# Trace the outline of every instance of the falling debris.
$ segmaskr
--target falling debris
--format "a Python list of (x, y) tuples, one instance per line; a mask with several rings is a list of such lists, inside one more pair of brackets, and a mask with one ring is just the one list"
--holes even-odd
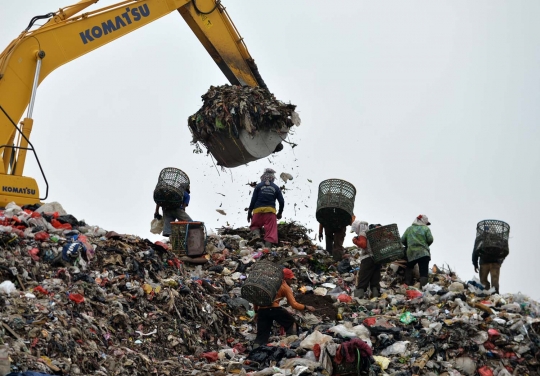
[(280, 174), (280, 178), (286, 183), (289, 181), (287, 180), (293, 180), (293, 176), (292, 175), (288, 173), (283, 172)]
[(218, 192), (215, 193), (221, 195), (224, 197), (226, 197), (226, 195)]
[(216, 209), (217, 212), (222, 215), (227, 215), (225, 211), (221, 209)]
[(308, 182), (312, 183), (312, 180), (311, 179), (307, 179)]

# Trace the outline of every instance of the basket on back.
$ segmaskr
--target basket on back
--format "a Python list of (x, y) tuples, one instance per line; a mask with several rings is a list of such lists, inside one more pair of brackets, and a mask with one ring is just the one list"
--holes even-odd
[(509, 245), (508, 245), (510, 226), (505, 222), (497, 220), (484, 220), (479, 222), (478, 223), (476, 229), (476, 236), (474, 249), (479, 251), (481, 257), (486, 257), (492, 259), (498, 259), (505, 258), (509, 253)]
[(384, 226), (378, 227), (367, 231), (366, 234), (369, 245), (373, 254), (373, 258), (376, 263), (382, 264), (392, 262), (405, 257), (404, 250), (398, 228), (396, 224), (392, 224)]
[(355, 187), (350, 183), (346, 181), (338, 179), (329, 179), (321, 182), (319, 186), (316, 214), (317, 221), (327, 228), (341, 228), (350, 225), (352, 221), (356, 191)]
[(272, 303), (283, 281), (283, 271), (282, 267), (271, 262), (265, 261), (259, 261), (252, 265), (248, 277), (245, 281), (241, 289), (241, 296), (252, 304), (260, 306), (270, 306)]
[(188, 188), (190, 183), (189, 178), (182, 170), (176, 168), (168, 167), (160, 171), (159, 179), (153, 194), (155, 203), (166, 208), (175, 208), (183, 204), (185, 190)]

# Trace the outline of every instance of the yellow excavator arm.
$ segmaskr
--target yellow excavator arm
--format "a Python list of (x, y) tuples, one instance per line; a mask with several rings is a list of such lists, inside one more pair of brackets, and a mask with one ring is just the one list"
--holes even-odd
[[(266, 87), (240, 35), (219, 0), (129, 0), (86, 13), (80, 13), (99, 0), (83, 0), (78, 3), (46, 15), (34, 17), (28, 26), (0, 55), (0, 207), (12, 201), (20, 205), (37, 203), (48, 196), (48, 185), (44, 174), (43, 177), (47, 186), (45, 197), (40, 198), (38, 186), (34, 178), (22, 177), (27, 151), (35, 151), (29, 139), (33, 123), (32, 112), (38, 86), (47, 75), (60, 66), (177, 10), (189, 26), (231, 83), (231, 84)], [(43, 26), (32, 30), (33, 22), (45, 18), (49, 19)], [(17, 125), (26, 108), (27, 116)], [(41, 164), (35, 156), (40, 168)]]

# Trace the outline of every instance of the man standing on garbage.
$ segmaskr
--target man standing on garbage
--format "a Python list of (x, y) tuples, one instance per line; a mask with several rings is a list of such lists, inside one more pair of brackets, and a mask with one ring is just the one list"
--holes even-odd
[(353, 238), (353, 243), (362, 250), (362, 259), (356, 280), (356, 288), (353, 295), (357, 298), (363, 298), (366, 291), (369, 285), (371, 292), (371, 297), (375, 298), (380, 296), (381, 265), (374, 262), (367, 238), (366, 231), (371, 228), (380, 227), (380, 225), (368, 225), (366, 221), (355, 220), (351, 226), (351, 232), (355, 232), (357, 236)]
[(282, 298), (286, 298), (291, 307), (297, 310), (307, 310), (311, 312), (315, 311), (314, 307), (301, 304), (295, 300), (290, 284), (296, 279), (291, 269), (283, 268), (283, 280), (281, 286), (276, 295), (271, 306), (263, 307), (254, 306), (256, 314), (255, 320), (257, 324), (257, 335), (255, 341), (255, 347), (266, 344), (270, 337), (273, 321), (275, 321), (283, 327), (287, 335), (292, 335), (296, 334), (296, 324), (293, 316), (278, 304)]
[(168, 208), (163, 207), (163, 216), (160, 215), (159, 212), (160, 205), (156, 205), (155, 211), (154, 218), (159, 219), (163, 218), (163, 236), (168, 237), (171, 235), (171, 222), (176, 221), (181, 221), (192, 222), (191, 217), (185, 212), (185, 208), (189, 205), (190, 199), (190, 187), (188, 186), (184, 192), (183, 201), (181, 205), (176, 207)]
[[(484, 288), (488, 290), (492, 287), (494, 287), (498, 295), (499, 291), (499, 285), (500, 269), (503, 262), (504, 258), (489, 257), (490, 252), (479, 252), (482, 248), (481, 242), (479, 245), (475, 244), (475, 248), (472, 255), (472, 260), (474, 267), (475, 272), (478, 273), (479, 271), (480, 282), (484, 287)], [(488, 279), (489, 274), (491, 277), (491, 285)], [(497, 249), (494, 253), (497, 254)], [(477, 261), (480, 259), (480, 262)]]
[(413, 274), (414, 266), (418, 263), (420, 276), (420, 284), (422, 287), (428, 283), (430, 255), (430, 246), (433, 242), (433, 237), (429, 228), (430, 223), (426, 215), (419, 215), (414, 221), (412, 225), (406, 230), (401, 239), (402, 242), (406, 249), (407, 263), (407, 267), (405, 271), (405, 284), (412, 285), (413, 279)]
[[(254, 244), (260, 240), (261, 228), (264, 228), (265, 232), (264, 239), (266, 247), (270, 247), (274, 244), (278, 244), (278, 235), (277, 220), (282, 218), (282, 214), (284, 207), (284, 199), (280, 188), (274, 183), (275, 179), (275, 171), (270, 168), (266, 168), (261, 178), (261, 182), (254, 189), (250, 205), (248, 211), (248, 222), (251, 222), (250, 229), (252, 233), (253, 237), (249, 243)], [(276, 199), (280, 205), (276, 215)]]
[[(326, 244), (326, 251), (333, 257), (334, 261), (340, 262), (343, 258), (344, 250), (343, 244), (345, 239), (346, 233), (346, 226), (336, 228), (328, 226), (324, 226), (321, 222), (319, 225), (319, 241), (322, 242), (323, 236), (323, 228)], [(353, 214), (351, 223), (354, 222), (356, 217)]]

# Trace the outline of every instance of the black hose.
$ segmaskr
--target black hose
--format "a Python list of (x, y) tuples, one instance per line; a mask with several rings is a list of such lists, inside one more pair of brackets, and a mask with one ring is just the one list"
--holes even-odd
[(55, 13), (51, 12), (44, 15), (36, 16), (32, 18), (29, 24), (25, 30), (26, 31), (27, 31), (33, 26), (35, 22), (41, 19), (47, 19), (51, 18), (55, 16)]
[(216, 0), (215, 6), (214, 6), (212, 10), (208, 12), (203, 12), (197, 7), (196, 0), (191, 0), (191, 1), (193, 5), (195, 10), (199, 13), (205, 15), (210, 14), (214, 11), (215, 11), (218, 6), (220, 5), (221, 1), (222, 0)]

